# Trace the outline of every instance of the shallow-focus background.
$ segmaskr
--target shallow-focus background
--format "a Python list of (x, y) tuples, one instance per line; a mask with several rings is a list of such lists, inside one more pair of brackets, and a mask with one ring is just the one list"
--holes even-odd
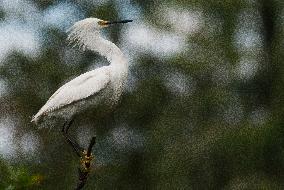
[(132, 23), (108, 28), (103, 31), (104, 36), (118, 45), (129, 59), (130, 71), (126, 90), (116, 111), (103, 120), (96, 119), (90, 114), (76, 120), (70, 134), (83, 146), (87, 146), (91, 137), (97, 134), (97, 143), (94, 149), (96, 157), (95, 165), (85, 189), (246, 189), (284, 189), (284, 16), (284, 0), (169, 0), (165, 1), (89, 0), (0, 0), (0, 189), (74, 189), (77, 182), (77, 168), (79, 160), (60, 133), (60, 126), (56, 126), (52, 129), (39, 129), (30, 123), (31, 118), (54, 92), (62, 84), (84, 72), (108, 64), (105, 59), (90, 51), (82, 51), (75, 47), (68, 46), (66, 39), (66, 30), (75, 22), (87, 17), (95, 17), (107, 20), (134, 19)]

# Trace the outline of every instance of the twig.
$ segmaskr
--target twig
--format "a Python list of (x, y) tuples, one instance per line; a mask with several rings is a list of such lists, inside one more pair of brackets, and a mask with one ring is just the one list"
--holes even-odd
[(89, 174), (91, 170), (90, 168), (93, 157), (91, 153), (92, 149), (95, 144), (96, 140), (96, 137), (92, 137), (92, 138), (87, 150), (84, 150), (82, 153), (81, 160), (81, 164), (79, 168), (78, 169), (79, 182), (77, 184), (76, 190), (79, 190), (83, 188), (88, 178)]

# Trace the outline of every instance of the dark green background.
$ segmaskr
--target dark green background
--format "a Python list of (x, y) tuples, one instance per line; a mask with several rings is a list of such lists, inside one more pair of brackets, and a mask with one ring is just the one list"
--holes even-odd
[[(215, 0), (145, 1), (135, 0), (129, 3), (141, 11), (138, 20), (145, 22), (149, 26), (178, 35), (169, 23), (165, 23), (160, 16), (161, 7), (166, 7), (187, 10), (198, 10), (202, 15), (202, 28), (193, 33), (185, 34), (188, 47), (167, 58), (160, 57), (142, 48), (130, 68), (130, 81), (136, 81), (132, 90), (126, 90), (116, 111), (103, 120), (98, 120), (90, 114), (77, 119), (71, 133), (82, 145), (86, 146), (91, 136), (97, 134), (97, 143), (94, 152), (96, 159), (94, 168), (85, 189), (244, 189), (284, 189), (284, 95), (284, 0)], [(65, 32), (55, 27), (49, 26), (42, 29), (41, 37), (44, 39), (39, 56), (32, 58), (17, 51), (12, 52), (0, 66), (0, 78), (6, 82), (8, 91), (0, 97), (0, 120), (9, 117), (17, 118), (13, 143), (19, 147), (18, 139), (28, 134), (37, 135), (39, 144), (34, 154), (28, 157), (18, 152), (8, 158), (0, 159), (0, 189), (74, 189), (77, 179), (77, 168), (79, 161), (73, 151), (66, 143), (60, 131), (60, 126), (56, 126), (52, 129), (38, 129), (29, 122), (31, 118), (59, 86), (67, 80), (87, 71), (95, 60), (103, 59), (96, 54), (89, 51), (83, 52), (74, 47), (74, 52), (80, 56), (77, 64), (67, 64), (62, 61), (62, 51), (68, 49)], [(110, 20), (125, 19), (122, 15), (131, 16), (127, 9), (123, 14), (117, 7), (118, 1), (112, 1), (96, 6), (85, 1), (73, 1), (67, 2), (76, 4), (86, 17), (96, 17)], [(251, 76), (243, 78), (239, 76), (238, 69), (243, 60), (253, 60), (258, 66)], [(252, 46), (246, 47), (238, 41), (237, 34), (248, 35), (251, 30), (258, 36)], [(119, 45), (124, 26), (107, 29), (111, 41)], [(42, 12), (59, 2), (51, 0), (33, 0), (37, 7)], [(178, 73), (177, 78), (170, 84), (185, 85), (179, 90), (171, 90), (165, 81), (173, 79), (166, 76), (170, 73)], [(5, 22), (5, 9), (0, 10), (1, 22)], [(182, 93), (183, 88), (193, 88)], [(179, 84), (179, 76), (183, 77)], [(114, 140), (113, 134), (118, 134)]]

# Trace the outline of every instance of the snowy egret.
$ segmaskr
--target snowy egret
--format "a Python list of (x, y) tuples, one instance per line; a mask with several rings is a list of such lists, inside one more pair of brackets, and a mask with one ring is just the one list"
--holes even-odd
[(76, 189), (80, 189), (85, 185), (90, 169), (89, 170), (93, 157), (91, 153), (92, 148), (95, 143), (95, 137), (93, 137), (87, 151), (68, 136), (68, 131), (71, 125), (74, 120), (74, 116), (79, 112), (83, 111), (92, 106), (112, 106), (116, 104), (121, 94), (127, 77), (128, 69), (127, 61), (118, 47), (113, 43), (102, 38), (99, 32), (101, 29), (114, 24), (132, 22), (132, 20), (113, 21), (112, 22), (94, 18), (88, 18), (77, 22), (70, 28), (68, 38), (69, 42), (79, 46), (82, 48), (97, 52), (106, 58), (110, 62), (110, 66), (105, 66), (85, 73), (65, 84), (56, 91), (32, 119), (31, 122), (38, 123), (46, 118), (53, 117), (63, 118), (65, 122), (62, 129), (63, 134), (68, 142), (73, 148), (79, 157), (81, 157), (81, 166), (79, 169), (79, 182)]
[(105, 57), (110, 63), (110, 65), (101, 67), (97, 69), (87, 72), (79, 76), (65, 84), (56, 91), (32, 119), (31, 122), (38, 123), (46, 118), (55, 117), (63, 118), (66, 122), (71, 119), (78, 113), (83, 111), (92, 106), (95, 107), (101, 105), (111, 106), (116, 104), (121, 94), (127, 77), (128, 69), (127, 61), (120, 49), (113, 43), (102, 38), (99, 31), (104, 28), (114, 24), (133, 22), (132, 20), (112, 21), (106, 21), (95, 18), (87, 18), (77, 22), (69, 29), (68, 39), (70, 43), (73, 43), (84, 49), (88, 49), (98, 53)]

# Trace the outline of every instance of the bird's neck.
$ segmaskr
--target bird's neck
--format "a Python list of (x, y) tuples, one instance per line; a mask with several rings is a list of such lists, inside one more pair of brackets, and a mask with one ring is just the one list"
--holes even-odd
[(87, 48), (98, 53), (103, 56), (109, 61), (111, 66), (115, 66), (118, 65), (121, 67), (127, 67), (127, 63), (126, 59), (120, 49), (113, 43), (99, 36), (94, 34), (92, 40), (89, 40), (85, 42)]
[(97, 52), (101, 55), (107, 58), (107, 59), (110, 63), (110, 66), (109, 66), (111, 70), (110, 74), (111, 74), (112, 83), (117, 89), (117, 94), (121, 93), (121, 90), (124, 85), (127, 78), (128, 72), (128, 65), (127, 60), (124, 56), (123, 54), (117, 46), (113, 43), (109, 41), (104, 39), (98, 35), (96, 35), (90, 40), (86, 41), (86, 47), (91, 50)]

